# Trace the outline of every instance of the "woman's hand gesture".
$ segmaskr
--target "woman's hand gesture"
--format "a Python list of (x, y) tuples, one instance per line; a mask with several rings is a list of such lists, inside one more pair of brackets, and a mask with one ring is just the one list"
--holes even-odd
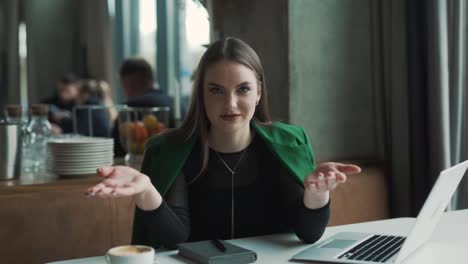
[(345, 164), (333, 162), (326, 162), (317, 166), (316, 170), (309, 174), (304, 180), (305, 193), (304, 194), (304, 203), (309, 208), (319, 208), (325, 205), (329, 199), (329, 192), (336, 188), (339, 184), (344, 183), (349, 175), (361, 172), (361, 168), (352, 164)]
[(102, 167), (97, 169), (98, 175), (106, 179), (98, 184), (92, 187), (87, 190), (87, 194), (91, 196), (97, 195), (104, 196), (131, 196), (142, 193), (149, 189), (151, 185), (149, 177), (132, 168), (123, 166), (111, 166), (107, 167)]
[(313, 192), (323, 192), (330, 191), (336, 188), (340, 183), (344, 183), (347, 179), (347, 175), (353, 174), (361, 172), (361, 168), (355, 165), (349, 164), (345, 164), (333, 162), (328, 162), (320, 164), (315, 171), (308, 175), (306, 179), (304, 180), (305, 188)]
[(105, 178), (105, 180), (87, 190), (86, 194), (90, 196), (98, 195), (99, 196), (132, 196), (137, 206), (143, 210), (152, 210), (158, 208), (162, 202), (162, 198), (160, 194), (152, 184), (149, 177), (132, 168), (123, 166), (111, 166), (105, 167), (98, 168), (97, 172), (101, 177)]

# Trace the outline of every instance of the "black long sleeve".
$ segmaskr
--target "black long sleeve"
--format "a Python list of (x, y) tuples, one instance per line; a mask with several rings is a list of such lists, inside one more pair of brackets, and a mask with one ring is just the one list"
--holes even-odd
[(284, 207), (289, 211), (288, 215), (292, 216), (290, 224), (297, 236), (305, 243), (313, 243), (320, 239), (324, 232), (329, 220), (330, 214), (330, 202), (321, 208), (315, 209), (310, 209), (305, 206), (303, 202), (304, 189), (302, 184), (298, 184), (292, 176), (288, 175), (289, 173), (285, 168), (281, 167), (280, 169), (281, 173), (280, 179), (281, 193), (282, 199), (284, 203)]
[(137, 207), (135, 211), (135, 224), (140, 225), (140, 228), (134, 228), (134, 232), (132, 240), (132, 244), (144, 244), (157, 248), (162, 245), (168, 248), (175, 248), (177, 244), (186, 241), (190, 233), (190, 221), (189, 210), (187, 202), (187, 185), (182, 174), (176, 180), (168, 193), (159, 208), (151, 211), (146, 211), (142, 210)]

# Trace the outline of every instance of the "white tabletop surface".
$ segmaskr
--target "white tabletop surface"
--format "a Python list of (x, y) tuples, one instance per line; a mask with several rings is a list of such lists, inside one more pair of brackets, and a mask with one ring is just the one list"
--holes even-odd
[[(462, 256), (459, 254), (468, 251), (468, 228), (466, 224), (468, 221), (468, 210), (462, 210), (445, 213), (442, 218), (430, 240), (426, 245), (407, 258), (404, 263), (423, 263), (427, 264), (438, 263), (456, 264), (461, 263), (467, 264), (468, 260), (466, 256)], [(273, 235), (232, 240), (230, 242), (252, 250), (256, 252), (258, 257), (256, 263), (287, 263), (292, 256), (310, 246), (299, 241), (297, 237), (293, 234), (276, 234)], [(322, 238), (323, 239), (341, 231), (346, 231), (376, 233), (399, 235), (406, 235), (410, 230), (415, 221), (415, 218), (398, 218), (392, 219), (348, 225), (339, 226), (327, 228)], [(157, 252), (157, 263), (161, 264), (182, 263), (193, 263), (178, 256), (176, 251)], [(106, 262), (102, 256), (89, 258), (77, 259), (48, 263), (51, 264), (105, 264)]]

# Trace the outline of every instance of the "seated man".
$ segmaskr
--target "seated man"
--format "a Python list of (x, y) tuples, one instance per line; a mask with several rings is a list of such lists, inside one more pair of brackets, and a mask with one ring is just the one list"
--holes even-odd
[(62, 133), (73, 133), (72, 118), (72, 112), (73, 108), (77, 103), (77, 98), (79, 90), (77, 83), (77, 79), (75, 75), (70, 73), (64, 76), (58, 81), (56, 91), (54, 95), (41, 102), (49, 105), (49, 118), (52, 124), (58, 125), (61, 129)]
[[(170, 107), (170, 118), (173, 119), (173, 100), (171, 97), (164, 93), (154, 85), (153, 70), (149, 63), (145, 60), (141, 58), (129, 58), (124, 61), (120, 68), (120, 79), (123, 92), (126, 98), (125, 104), (131, 107)], [(114, 148), (115, 156), (121, 156), (125, 155), (125, 151), (120, 144), (118, 128), (117, 124), (113, 127)], [(169, 126), (173, 126), (173, 120), (170, 120)], [(182, 117), (185, 112), (182, 108)]]

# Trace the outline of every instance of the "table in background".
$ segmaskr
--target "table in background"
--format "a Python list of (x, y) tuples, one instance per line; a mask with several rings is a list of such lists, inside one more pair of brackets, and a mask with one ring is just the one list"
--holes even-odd
[[(445, 213), (442, 218), (430, 240), (424, 247), (418, 250), (404, 262), (409, 264), (414, 263), (436, 264), (445, 263), (455, 264), (462, 263), (467, 263), (467, 257), (461, 254), (468, 249), (468, 229), (465, 224), (468, 223), (468, 210), (462, 210)], [(310, 246), (300, 242), (294, 234), (278, 234), (274, 235), (231, 240), (229, 242), (255, 251), (259, 257), (255, 263), (287, 263), (292, 256)], [(349, 231), (379, 233), (385, 233), (399, 235), (407, 235), (415, 221), (415, 218), (397, 218), (392, 219), (356, 224), (331, 227), (326, 229), (323, 239), (341, 231)], [(157, 259), (159, 264), (184, 263), (191, 263), (186, 259), (182, 258), (177, 255), (177, 251), (157, 252)], [(101, 256), (97, 257), (70, 260), (48, 263), (51, 264), (105, 264), (105, 259)]]

